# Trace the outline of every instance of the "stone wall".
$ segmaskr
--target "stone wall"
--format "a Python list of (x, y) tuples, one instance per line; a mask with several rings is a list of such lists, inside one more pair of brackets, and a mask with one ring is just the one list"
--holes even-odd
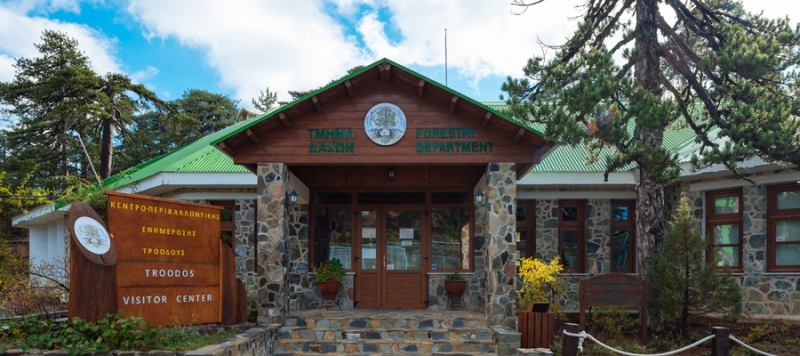
[(258, 288), (257, 296), (258, 324), (284, 323), (284, 307), (286, 303), (286, 278), (285, 270), (287, 266), (286, 251), (286, 236), (288, 236), (289, 214), (285, 207), (288, 182), (288, 168), (285, 164), (277, 163), (258, 164), (258, 177), (257, 236), (256, 253)]
[[(467, 283), (462, 299), (464, 303), (464, 309), (472, 311), (483, 311), (483, 294), (480, 288), (480, 280), (477, 274), (473, 273), (462, 273)], [(443, 310), (448, 308), (449, 298), (445, 289), (445, 279), (446, 275), (441, 274), (435, 275), (428, 275), (429, 287), (429, 299), (428, 309)]]
[(236, 200), (235, 229), (235, 250), (236, 272), (237, 277), (244, 283), (248, 294), (248, 307), (252, 308), (256, 308), (257, 281), (255, 263), (256, 237), (255, 233), (256, 217), (256, 200)]
[(485, 249), (486, 275), (486, 304), (485, 311), (489, 325), (503, 325), (512, 328), (516, 327), (516, 302), (517, 298), (516, 281), (516, 246), (514, 242), (516, 231), (516, 167), (514, 163), (490, 163), (487, 168), (486, 175), (486, 192), (485, 199), (488, 204), (485, 222), (485, 229), (486, 245)]

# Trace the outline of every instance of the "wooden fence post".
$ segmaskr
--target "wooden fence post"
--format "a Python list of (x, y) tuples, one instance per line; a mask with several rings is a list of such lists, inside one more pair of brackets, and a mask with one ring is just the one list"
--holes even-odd
[[(577, 356), (578, 352), (578, 346), (579, 338), (563, 334), (563, 356)], [(580, 332), (578, 324), (565, 323), (565, 331), (576, 334)]]
[(712, 340), (712, 347), (711, 356), (730, 356), (730, 332), (728, 328), (724, 327), (712, 327), (712, 333), (716, 336)]

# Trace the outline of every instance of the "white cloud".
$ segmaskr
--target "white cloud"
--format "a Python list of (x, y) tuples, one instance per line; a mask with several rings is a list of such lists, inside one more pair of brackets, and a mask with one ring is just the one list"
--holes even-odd
[(153, 38), (175, 38), (183, 45), (199, 49), (205, 53), (203, 61), (218, 72), (223, 86), (234, 89), (236, 97), (248, 102), (267, 86), (278, 92), (280, 99), (287, 99), (286, 90), (313, 89), (345, 73), (347, 69), (370, 60), (357, 47), (354, 39), (345, 36), (343, 28), (322, 11), (322, 3), (318, 1), (267, 1), (247, 0), (233, 2), (205, 1), (177, 1), (159, 2), (132, 0), (127, 9), (144, 27), (146, 34)]
[(32, 58), (40, 55), (33, 44), (41, 42), (41, 34), (46, 29), (63, 32), (78, 40), (80, 49), (90, 58), (92, 67), (96, 71), (102, 74), (113, 71), (119, 73), (121, 66), (119, 60), (114, 56), (115, 40), (107, 37), (98, 31), (82, 24), (63, 22), (32, 14), (39, 14), (58, 10), (71, 11), (75, 12), (79, 10), (76, 2), (60, 0), (51, 2), (41, 1), (31, 1), (0, 4), (0, 80), (8, 80), (12, 78), (14, 71), (8, 58), (14, 58), (25, 57)]
[(158, 69), (148, 64), (145, 70), (138, 71), (130, 74), (130, 78), (135, 82), (141, 83), (153, 77), (160, 72)]

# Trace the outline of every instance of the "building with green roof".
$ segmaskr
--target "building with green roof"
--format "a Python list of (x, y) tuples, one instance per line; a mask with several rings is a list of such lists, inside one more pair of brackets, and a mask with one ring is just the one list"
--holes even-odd
[[(484, 312), (490, 324), (514, 325), (516, 291), (501, 284), (515, 285), (518, 258), (533, 257), (547, 261), (560, 256), (572, 276), (582, 278), (613, 272), (636, 273), (636, 173), (632, 168), (611, 172), (605, 181), (603, 163), (586, 164), (587, 149), (557, 144), (538, 126), (505, 114), (505, 102), (478, 102), (388, 59), (382, 59), (269, 113), (242, 111), (243, 121), (145, 163), (110, 180), (109, 188), (118, 192), (221, 205), (230, 211), (235, 228), (227, 231), (235, 242), (237, 274), (248, 286), (250, 306), (258, 309), (260, 323), (278, 322), (290, 311), (319, 308), (323, 302), (310, 267), (330, 258), (340, 258), (348, 272), (337, 304), (342, 308), (448, 308), (448, 298), (443, 292), (444, 274), (459, 272), (467, 277), (464, 308)], [(800, 200), (799, 171), (755, 158), (741, 163), (740, 170), (759, 186), (737, 178), (720, 165), (693, 172), (688, 160), (702, 150), (690, 128), (678, 128), (664, 132), (664, 146), (679, 156), (683, 170), (679, 180), (665, 189), (668, 211), (675, 207), (681, 194), (689, 195), (694, 215), (706, 238), (714, 238), (714, 250), (736, 273), (745, 291), (745, 311), (758, 316), (800, 315), (800, 298), (789, 291), (800, 290), (800, 236)], [(42, 261), (67, 254), (66, 216), (70, 206), (47, 205), (13, 220), (14, 226), (30, 229), (30, 257)], [(564, 310), (577, 310), (577, 283), (572, 283), (559, 301)], [(403, 285), (399, 299), (385, 288)], [(612, 149), (603, 149), (601, 156), (613, 155)], [(720, 145), (726, 141), (711, 137)]]

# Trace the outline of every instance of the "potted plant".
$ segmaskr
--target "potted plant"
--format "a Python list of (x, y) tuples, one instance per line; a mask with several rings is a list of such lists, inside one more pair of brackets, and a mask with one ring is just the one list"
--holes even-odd
[(445, 288), (449, 298), (451, 307), (457, 306), (461, 307), (461, 299), (466, 287), (466, 281), (463, 276), (456, 272), (446, 276), (445, 279)]
[[(518, 331), (522, 334), (521, 347), (526, 348), (552, 348), (554, 317), (554, 313), (548, 312), (550, 305), (563, 291), (563, 280), (560, 276), (564, 269), (558, 256), (548, 263), (544, 263), (534, 258), (524, 258), (520, 259), (519, 275), (523, 283), (519, 298)], [(540, 317), (534, 318), (533, 313), (539, 314)]]
[(321, 262), (316, 271), (316, 280), (323, 295), (326, 300), (335, 300), (339, 289), (341, 280), (345, 277), (345, 272), (339, 260), (335, 258)]

